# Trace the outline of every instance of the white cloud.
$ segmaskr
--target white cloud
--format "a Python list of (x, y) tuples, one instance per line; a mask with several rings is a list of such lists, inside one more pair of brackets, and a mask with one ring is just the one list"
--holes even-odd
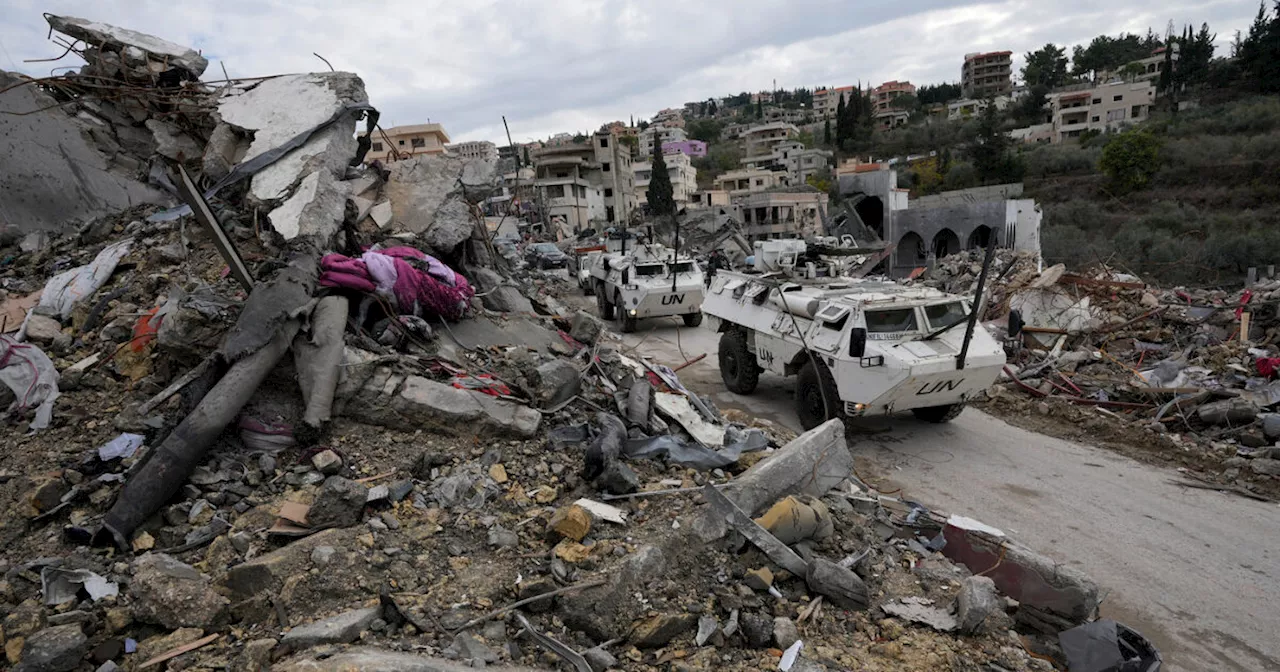
[(832, 0), (767, 1), (585, 0), (552, 3), (520, 0), (480, 0), (426, 3), (397, 0), (346, 3), (293, 0), (190, 0), (178, 3), (149, 0), (108, 0), (88, 5), (76, 0), (0, 0), (0, 66), (40, 77), (62, 63), (20, 63), (22, 59), (56, 56), (60, 49), (47, 41), (42, 12), (79, 15), (153, 34), (200, 49), (212, 60), (206, 79), (221, 78), (222, 66), (234, 77), (324, 69), (311, 52), (320, 53), (338, 69), (359, 72), (386, 125), (441, 121), (456, 140), (488, 139), (505, 144), (501, 118), (505, 113), (516, 141), (545, 137), (557, 131), (587, 131), (609, 120), (647, 117), (661, 108), (747, 90), (805, 87), (907, 79), (918, 85), (957, 80), (964, 52), (1008, 49), (1020, 55), (1047, 43), (1078, 44), (1104, 33), (1163, 31), (1166, 24), (1210, 22), (1222, 50), (1234, 30), (1246, 28), (1258, 6), (1249, 0), (1196, 3), (1180, 0), (1160, 5), (1130, 0), (1078, 0), (1068, 5), (1040, 0), (1012, 0), (984, 3), (943, 0), (861, 4)]

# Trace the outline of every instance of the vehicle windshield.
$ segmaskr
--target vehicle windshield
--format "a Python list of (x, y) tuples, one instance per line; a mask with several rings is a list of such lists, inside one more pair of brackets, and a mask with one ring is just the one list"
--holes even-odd
[(663, 274), (665, 270), (665, 266), (660, 264), (651, 264), (649, 265), (637, 265), (635, 268), (635, 272), (637, 276), (646, 277), (658, 276)]
[(676, 274), (690, 273), (694, 271), (694, 266), (692, 262), (681, 262), (670, 265)]
[(914, 308), (903, 308), (899, 309), (877, 310), (869, 310), (864, 313), (868, 332), (873, 333), (882, 333), (914, 331), (918, 329)]
[(554, 244), (550, 243), (538, 243), (533, 246), (534, 250), (538, 252), (551, 252), (558, 251), (558, 249)]
[(926, 318), (931, 330), (937, 330), (952, 326), (967, 319), (967, 313), (962, 302), (953, 302), (935, 305), (925, 307)]

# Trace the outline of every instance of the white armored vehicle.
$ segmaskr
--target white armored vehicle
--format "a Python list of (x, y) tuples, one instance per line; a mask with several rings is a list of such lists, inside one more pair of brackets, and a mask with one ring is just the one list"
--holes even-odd
[(909, 411), (929, 422), (946, 422), (957, 416), (970, 398), (989, 387), (1006, 363), (1003, 349), (971, 315), (971, 301), (930, 288), (905, 286), (891, 281), (841, 277), (847, 257), (828, 258), (804, 253), (804, 241), (757, 241), (753, 272), (718, 271), (711, 283), (702, 307), (720, 333), (719, 361), (723, 382), (731, 392), (751, 394), (762, 371), (798, 376), (795, 401), (800, 423), (807, 430), (835, 417), (855, 417)]
[(607, 241), (609, 251), (595, 255), (590, 272), (600, 317), (606, 320), (613, 319), (616, 311), (623, 333), (635, 332), (638, 320), (651, 317), (680, 316), (687, 326), (698, 326), (702, 320), (701, 308), (705, 289), (703, 272), (694, 259), (662, 245), (650, 243), (636, 244), (632, 241), (612, 239)]

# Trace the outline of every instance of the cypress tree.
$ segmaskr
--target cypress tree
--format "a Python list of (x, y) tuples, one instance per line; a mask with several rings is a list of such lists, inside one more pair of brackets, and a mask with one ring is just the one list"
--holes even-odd
[(673, 196), (673, 188), (668, 170), (660, 144), (655, 143), (652, 161), (651, 176), (647, 194), (647, 200), (651, 213), (656, 217), (675, 215), (675, 204)]

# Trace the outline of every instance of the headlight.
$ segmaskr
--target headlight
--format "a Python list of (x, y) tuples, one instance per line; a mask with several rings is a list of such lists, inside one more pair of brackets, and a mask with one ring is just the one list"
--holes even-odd
[(634, 309), (632, 309), (628, 312), (631, 316), (635, 316), (637, 313), (638, 312)]

